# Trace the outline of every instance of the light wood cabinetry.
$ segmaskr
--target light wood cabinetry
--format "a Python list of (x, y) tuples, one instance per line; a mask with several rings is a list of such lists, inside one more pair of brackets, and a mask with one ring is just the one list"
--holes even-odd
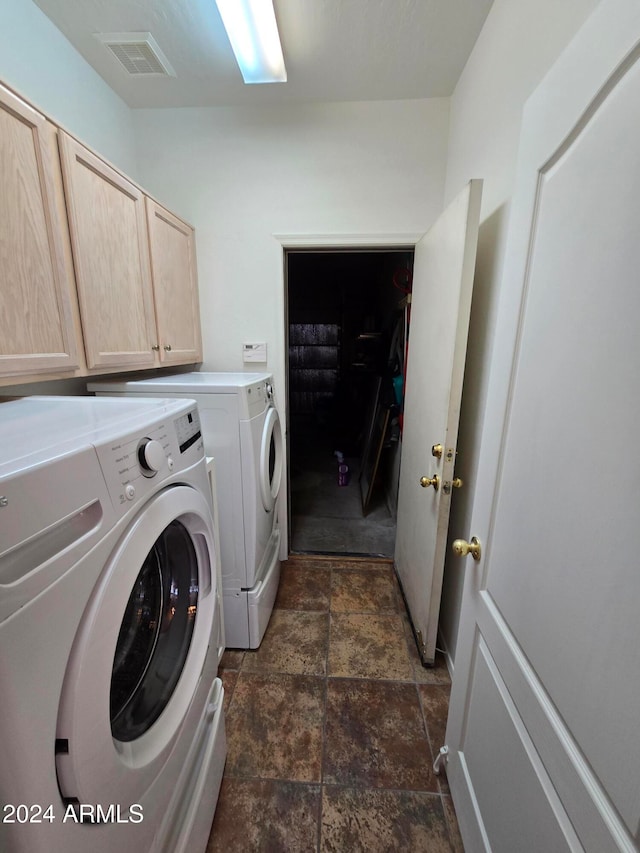
[(0, 374), (11, 374), (23, 381), (32, 375), (74, 370), (79, 364), (78, 347), (73, 319), (72, 302), (74, 298), (73, 269), (69, 257), (65, 254), (64, 237), (59, 228), (56, 205), (60, 201), (59, 168), (54, 127), (40, 114), (0, 85)]
[(153, 288), (160, 360), (163, 364), (196, 362), (202, 360), (202, 346), (201, 339), (194, 229), (147, 196), (146, 202), (151, 260)]
[(94, 154), (65, 133), (60, 132), (60, 143), (67, 208), (88, 369), (128, 366), (132, 368), (153, 367), (156, 362), (153, 346), (157, 346), (145, 208), (145, 197), (142, 191)]
[(202, 358), (194, 229), (145, 194), (142, 189), (0, 83), (0, 386), (32, 381), (200, 362)]

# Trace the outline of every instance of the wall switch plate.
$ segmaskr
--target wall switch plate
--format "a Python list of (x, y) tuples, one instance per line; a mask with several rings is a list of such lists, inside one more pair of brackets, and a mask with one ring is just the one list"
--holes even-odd
[(243, 343), (243, 362), (249, 362), (253, 363), (258, 362), (267, 362), (267, 346), (266, 342), (262, 342), (258, 343)]

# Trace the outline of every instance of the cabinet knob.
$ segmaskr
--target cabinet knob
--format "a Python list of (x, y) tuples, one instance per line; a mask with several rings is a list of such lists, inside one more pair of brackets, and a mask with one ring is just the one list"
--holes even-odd
[(169, 344), (165, 345), (164, 344), (164, 349), (166, 352), (170, 352), (172, 349), (171, 345)]
[(160, 346), (156, 344), (154, 345), (151, 346), (152, 351), (158, 351), (160, 350)]

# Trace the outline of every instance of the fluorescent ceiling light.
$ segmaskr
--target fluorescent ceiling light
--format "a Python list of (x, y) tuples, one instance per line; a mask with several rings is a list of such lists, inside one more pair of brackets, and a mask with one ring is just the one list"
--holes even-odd
[(285, 82), (287, 78), (272, 0), (216, 0), (217, 5), (245, 83), (249, 84), (275, 82)]

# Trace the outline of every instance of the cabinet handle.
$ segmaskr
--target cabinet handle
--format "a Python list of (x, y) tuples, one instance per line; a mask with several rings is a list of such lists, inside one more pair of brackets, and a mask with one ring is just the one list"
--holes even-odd
[(157, 345), (152, 345), (151, 349), (153, 350), (151, 351), (159, 351), (160, 347), (160, 346), (156, 344)]
[(166, 352), (170, 352), (172, 348), (170, 344), (166, 345), (164, 345), (164, 349)]

